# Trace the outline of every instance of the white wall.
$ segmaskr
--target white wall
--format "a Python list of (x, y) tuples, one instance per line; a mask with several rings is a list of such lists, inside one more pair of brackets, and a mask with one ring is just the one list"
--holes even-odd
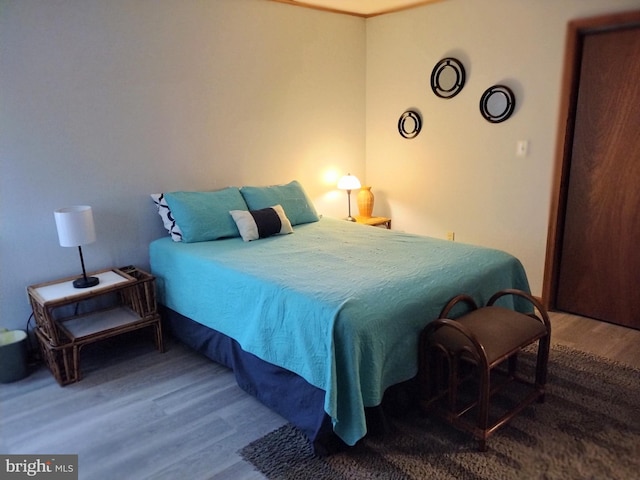
[(257, 0), (0, 0), (0, 291), (0, 328), (24, 328), (30, 311), (25, 286), (78, 273), (80, 266), (77, 249), (59, 247), (53, 214), (54, 209), (73, 204), (93, 205), (98, 241), (83, 248), (87, 270), (132, 264), (148, 266), (148, 242), (164, 234), (148, 194), (165, 190), (221, 188), (228, 185), (284, 183), (298, 178), (316, 202), (321, 214), (344, 215), (344, 193), (335, 190), (335, 176), (349, 171), (364, 176), (365, 146), (365, 21), (359, 18), (333, 14)]
[[(99, 240), (84, 248), (88, 270), (127, 264), (148, 265), (148, 242), (164, 234), (147, 194), (163, 190), (217, 188), (232, 184), (272, 184), (299, 178), (324, 215), (344, 215), (344, 193), (335, 190), (335, 176), (350, 171), (374, 188), (377, 215), (392, 214), (394, 228), (441, 237), (454, 230), (458, 240), (501, 248), (522, 258), (536, 294), (541, 286), (566, 23), (569, 19), (639, 7), (640, 0), (451, 0), (367, 20), (258, 0), (0, 0), (0, 327), (23, 328), (30, 312), (25, 286), (79, 272), (77, 250), (58, 246), (52, 210), (66, 205), (86, 203), (93, 206)], [(429, 75), (437, 60), (452, 55), (462, 59), (468, 72), (467, 87), (453, 100), (439, 100), (429, 90)], [(519, 102), (514, 116), (504, 124), (490, 125), (478, 113), (478, 100), (485, 88), (501, 81), (510, 84)], [(424, 116), (423, 132), (414, 140), (399, 137), (396, 125), (402, 111), (417, 107)], [(515, 144), (520, 139), (530, 140), (530, 156), (516, 159)]]
[[(527, 271), (533, 293), (541, 294), (544, 266), (566, 30), (568, 20), (617, 11), (636, 9), (640, 6), (639, 0), (446, 0), (432, 5), (367, 20), (367, 146), (366, 181), (376, 196), (375, 214), (393, 216), (393, 228), (443, 238), (449, 230), (455, 232), (457, 241), (483, 245), (506, 250), (521, 259)], [(454, 99), (439, 99), (430, 89), (430, 73), (438, 61), (449, 56), (457, 57), (466, 66), (467, 84)], [(500, 82), (510, 86), (517, 97), (515, 114), (501, 124), (490, 124), (479, 114), (479, 100), (485, 89)], [(416, 138), (408, 140), (398, 135), (397, 122), (400, 115), (409, 108), (419, 109), (423, 118), (423, 129)], [(529, 140), (530, 154), (524, 158), (516, 157), (517, 140)]]

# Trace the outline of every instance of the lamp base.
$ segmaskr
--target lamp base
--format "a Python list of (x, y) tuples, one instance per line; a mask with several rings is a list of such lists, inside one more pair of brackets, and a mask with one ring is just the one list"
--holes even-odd
[(344, 220), (352, 222), (356, 222), (356, 219), (354, 217), (350, 216), (349, 216)]
[(99, 284), (99, 278), (95, 277), (81, 277), (73, 281), (73, 287), (76, 288), (85, 288), (92, 287)]

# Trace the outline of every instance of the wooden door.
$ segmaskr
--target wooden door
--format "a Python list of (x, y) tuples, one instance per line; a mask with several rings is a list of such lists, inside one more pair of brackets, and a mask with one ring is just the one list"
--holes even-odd
[(619, 29), (595, 31), (584, 36), (582, 44), (572, 142), (567, 150), (570, 154), (564, 218), (559, 257), (555, 308), (561, 310), (633, 327), (640, 328), (640, 25)]

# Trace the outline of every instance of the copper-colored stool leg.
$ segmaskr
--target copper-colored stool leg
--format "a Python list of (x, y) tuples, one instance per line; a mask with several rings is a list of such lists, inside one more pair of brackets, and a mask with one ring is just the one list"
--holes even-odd
[(456, 410), (457, 401), (458, 385), (459, 381), (458, 374), (458, 367), (459, 359), (454, 355), (448, 354), (447, 357), (449, 370), (448, 389), (448, 407), (453, 414)]

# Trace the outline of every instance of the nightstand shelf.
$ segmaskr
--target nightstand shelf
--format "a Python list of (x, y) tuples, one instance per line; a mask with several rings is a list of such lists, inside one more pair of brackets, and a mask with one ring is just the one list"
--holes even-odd
[(391, 218), (383, 217), (370, 217), (354, 216), (357, 223), (373, 226), (383, 226), (387, 228), (387, 229), (391, 229)]
[(115, 308), (97, 311), (89, 314), (78, 316), (66, 321), (58, 322), (59, 326), (72, 341), (85, 341), (96, 336), (103, 336), (115, 330), (120, 334), (122, 329), (134, 325), (142, 320), (140, 316), (128, 307), (119, 306)]
[[(160, 352), (164, 351), (160, 317), (157, 311), (155, 292), (155, 277), (134, 267), (126, 267), (121, 269), (110, 269), (90, 274), (99, 278), (101, 282), (96, 286), (84, 289), (75, 289), (72, 284), (75, 277), (29, 286), (27, 290), (36, 322), (35, 334), (38, 339), (45, 362), (60, 385), (64, 385), (79, 381), (81, 377), (79, 361), (80, 349), (85, 345), (135, 330), (149, 327), (153, 328), (156, 347)], [(77, 315), (80, 305), (89, 310)], [(73, 313), (69, 315), (70, 307)], [(102, 304), (109, 304), (106, 308)]]

